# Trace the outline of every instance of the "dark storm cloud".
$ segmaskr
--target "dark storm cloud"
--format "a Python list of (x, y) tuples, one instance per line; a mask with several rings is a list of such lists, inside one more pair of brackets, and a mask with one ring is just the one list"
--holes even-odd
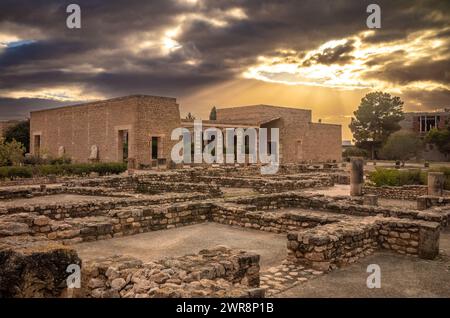
[(408, 100), (410, 105), (411, 109), (424, 111), (429, 110), (433, 110), (450, 107), (450, 90), (446, 89), (436, 89), (431, 91), (425, 90), (413, 90), (407, 91), (402, 94), (402, 99)]
[(32, 111), (44, 109), (69, 105), (76, 102), (61, 102), (53, 100), (33, 98), (0, 98), (0, 112), (2, 120), (18, 119), (22, 119), (29, 118), (29, 112)]
[(309, 66), (316, 63), (323, 64), (327, 65), (336, 63), (339, 64), (344, 64), (350, 61), (352, 57), (349, 53), (353, 51), (354, 49), (353, 41), (348, 41), (341, 45), (331, 48), (327, 48), (323, 50), (323, 51), (312, 56), (308, 59), (303, 62), (303, 66)]
[(376, 78), (398, 84), (408, 84), (417, 81), (431, 81), (444, 84), (450, 84), (450, 60), (436, 60), (422, 59), (412, 64), (408, 64), (400, 62), (391, 62), (386, 64), (379, 70), (375, 72), (368, 72), (365, 77), (372, 78)]
[[(77, 84), (88, 92), (100, 93), (105, 96), (114, 96), (132, 93), (147, 93), (176, 96), (192, 93), (196, 90), (237, 76), (249, 66), (254, 64), (258, 55), (271, 55), (279, 49), (294, 49), (301, 55), (332, 39), (346, 38), (366, 29), (366, 6), (373, 1), (349, 1), (345, 0), (327, 1), (307, 0), (303, 1), (289, 0), (252, 1), (236, 0), (201, 1), (196, 5), (191, 5), (185, 1), (167, 0), (138, 1), (100, 0), (63, 1), (59, 0), (1, 0), (0, 5), (0, 34), (11, 34), (25, 40), (37, 40), (32, 43), (0, 50), (0, 95), (10, 92)], [(448, 26), (449, 2), (434, 0), (412, 1), (408, 0), (390, 1), (376, 1), (382, 7), (382, 29), (365, 40), (375, 43), (403, 39), (412, 32), (430, 28), (443, 28)], [(448, 83), (448, 75), (441, 71), (447, 61), (424, 63), (406, 67), (398, 66), (389, 71), (369, 75), (391, 81), (403, 83), (411, 79), (433, 79)], [(151, 37), (165, 32), (180, 23), (180, 16), (188, 17), (182, 22), (180, 33), (174, 38), (182, 47), (164, 56), (155, 56), (152, 51), (135, 50), (141, 43), (145, 32)], [(316, 63), (343, 63), (351, 61), (352, 42), (347, 45), (322, 52), (310, 61)], [(78, 3), (82, 9), (82, 28), (78, 30), (68, 30), (65, 25), (66, 16), (65, 9), (69, 3)], [(234, 8), (240, 8), (247, 18), (227, 16), (227, 12)], [(212, 22), (225, 19), (227, 25), (217, 25)], [(449, 36), (443, 31), (439, 36), (444, 38)], [(96, 70), (90, 73), (86, 66)]]

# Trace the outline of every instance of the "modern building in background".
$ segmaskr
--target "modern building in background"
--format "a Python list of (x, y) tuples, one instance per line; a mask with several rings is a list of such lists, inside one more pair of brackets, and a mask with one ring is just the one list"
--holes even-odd
[[(400, 125), (403, 130), (411, 131), (418, 134), (417, 135), (423, 138), (432, 128), (443, 129), (450, 125), (450, 108), (445, 108), (440, 110), (425, 112), (406, 112), (404, 115), (404, 120), (400, 122)], [(450, 159), (440, 152), (435, 145), (430, 144), (426, 144), (425, 149), (422, 155), (424, 159), (428, 160), (437, 161), (446, 161)]]
[[(140, 95), (134, 95), (90, 103), (31, 112), (30, 141), (32, 155), (68, 156), (75, 162), (97, 161), (102, 162), (122, 162), (126, 157), (135, 159), (138, 165), (151, 165), (154, 159), (169, 160), (173, 145), (179, 141), (171, 141), (171, 131), (177, 127), (193, 128), (193, 121), (180, 118), (179, 106), (175, 98)], [(279, 128), (280, 142), (280, 163), (314, 162), (341, 161), (341, 125), (315, 123), (311, 122), (311, 110), (265, 105), (248, 106), (217, 109), (217, 120), (203, 122), (204, 129), (211, 127), (222, 128), (250, 128)]]

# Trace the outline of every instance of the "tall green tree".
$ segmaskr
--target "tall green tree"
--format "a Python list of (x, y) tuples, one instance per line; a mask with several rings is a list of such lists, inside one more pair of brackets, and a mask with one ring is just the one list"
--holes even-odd
[(425, 137), (425, 142), (435, 144), (438, 148), (440, 152), (446, 155), (450, 155), (450, 125), (444, 129), (440, 129), (434, 128), (429, 131)]
[(25, 147), (25, 151), (29, 153), (30, 137), (30, 119), (21, 121), (15, 125), (10, 127), (5, 130), (4, 137), (6, 142), (11, 142), (14, 140), (21, 143)]
[(357, 110), (353, 113), (355, 117), (352, 117), (349, 127), (351, 129), (356, 146), (365, 149), (369, 151), (372, 159), (377, 159), (377, 153), (381, 147), (386, 141), (390, 134), (400, 129), (399, 122), (404, 118), (403, 111), (403, 101), (398, 97), (392, 97), (390, 94), (382, 92), (372, 92), (363, 97)]
[(386, 142), (381, 149), (380, 154), (383, 159), (398, 160), (402, 162), (403, 167), (406, 161), (415, 157), (417, 158), (423, 149), (423, 143), (421, 139), (415, 133), (401, 130), (393, 133), (389, 136)]
[(216, 120), (217, 118), (217, 113), (216, 108), (217, 107), (213, 106), (210, 112), (209, 119), (210, 120)]
[(25, 149), (23, 145), (15, 140), (13, 140), (10, 142), (6, 142), (4, 138), (0, 138), (0, 166), (16, 165), (23, 161), (23, 156)]

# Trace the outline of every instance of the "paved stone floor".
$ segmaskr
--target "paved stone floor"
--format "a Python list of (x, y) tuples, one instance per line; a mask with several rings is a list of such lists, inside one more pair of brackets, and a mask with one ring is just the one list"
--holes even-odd
[(274, 266), (266, 270), (261, 271), (260, 278), (260, 287), (265, 288), (267, 297), (275, 296), (279, 293), (293, 287), (308, 281), (323, 274), (323, 272), (312, 269), (296, 264), (289, 263), (288, 261), (283, 261), (280, 265)]
[[(298, 284), (293, 287), (275, 295), (275, 297), (446, 297), (450, 297), (450, 228), (441, 233), (440, 249), (441, 253), (437, 259), (432, 261), (411, 257), (407, 257), (389, 252), (381, 251), (362, 259), (356, 263), (333, 271), (311, 280), (307, 280), (302, 284)], [(368, 264), (378, 264), (381, 269), (381, 289), (370, 289), (366, 287), (366, 280), (369, 275), (366, 271)]]
[(336, 196), (349, 195), (350, 191), (350, 185), (347, 185), (337, 184), (332, 187), (326, 187), (314, 189), (309, 189), (305, 191), (309, 193), (319, 194), (323, 194), (329, 196)]
[(202, 249), (209, 248), (219, 245), (225, 245), (231, 248), (235, 248), (253, 252), (261, 255), (261, 271), (278, 265), (286, 258), (286, 246), (287, 242), (286, 238), (286, 234), (277, 234), (255, 230), (234, 227), (213, 223), (204, 223), (172, 229), (150, 232), (124, 237), (78, 244), (73, 246), (78, 252), (82, 259), (90, 259), (102, 256), (111, 256), (117, 254), (127, 255), (139, 258), (145, 261), (160, 259), (165, 257), (180, 256), (191, 253), (197, 252)]

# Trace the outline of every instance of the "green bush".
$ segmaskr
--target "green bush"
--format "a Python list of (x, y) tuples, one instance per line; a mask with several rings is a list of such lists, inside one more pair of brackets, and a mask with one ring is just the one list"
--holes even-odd
[(70, 164), (72, 159), (71, 158), (66, 156), (62, 156), (62, 157), (55, 158), (51, 158), (48, 160), (50, 165), (66, 164)]
[(33, 176), (33, 173), (31, 168), (30, 167), (16, 166), (2, 166), (4, 167), (0, 167), (0, 178), (4, 179), (5, 178), (10, 178), (8, 179), (15, 178), (29, 178)]
[(30, 154), (26, 154), (23, 163), (26, 165), (39, 165), (44, 164), (46, 163), (44, 159), (38, 156)]
[(82, 163), (78, 164), (64, 164), (23, 166), (6, 167), (0, 167), (0, 178), (20, 178), (35, 177), (51, 175), (86, 175), (92, 172), (98, 173), (99, 175), (116, 174), (126, 171), (127, 167), (125, 163), (96, 163), (92, 164), (88, 163)]
[(377, 186), (391, 186), (414, 185), (418, 185), (423, 184), (423, 179), (422, 174), (420, 169), (414, 170), (408, 170), (386, 169), (379, 168), (369, 174), (369, 179)]
[[(377, 186), (391, 186), (414, 185), (427, 185), (427, 172), (416, 169), (412, 170), (408, 170), (388, 169), (378, 168), (369, 174), (368, 178), (372, 182)], [(439, 167), (428, 170), (431, 171), (440, 172), (444, 173), (446, 180), (443, 187), (447, 190), (450, 190), (450, 167)]]
[(368, 152), (367, 150), (356, 147), (349, 147), (344, 150), (342, 155), (343, 155), (344, 158), (353, 157), (362, 157), (367, 158), (368, 156)]

